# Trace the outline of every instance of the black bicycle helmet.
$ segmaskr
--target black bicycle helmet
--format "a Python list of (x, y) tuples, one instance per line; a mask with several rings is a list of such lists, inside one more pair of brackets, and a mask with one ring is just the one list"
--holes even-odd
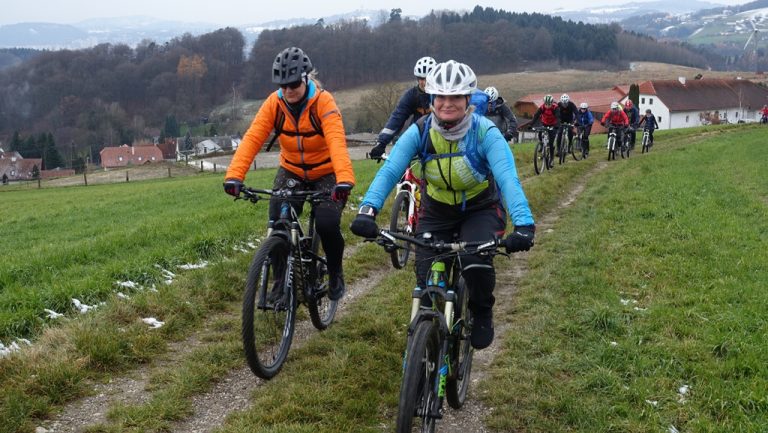
[(272, 81), (278, 85), (296, 82), (300, 80), (313, 69), (311, 61), (307, 55), (299, 48), (295, 47), (291, 47), (285, 49), (278, 54), (273, 63), (273, 70)]

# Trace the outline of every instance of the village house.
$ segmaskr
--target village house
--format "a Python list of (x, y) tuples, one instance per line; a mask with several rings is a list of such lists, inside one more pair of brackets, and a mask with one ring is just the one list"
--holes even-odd
[(163, 161), (163, 154), (160, 148), (154, 145), (144, 146), (133, 146), (124, 145), (117, 147), (106, 147), (100, 151), (101, 164), (104, 169), (124, 167), (131, 165), (141, 165)]
[(8, 152), (4, 152), (0, 148), (0, 178), (3, 183), (14, 181), (32, 180), (42, 175), (42, 159), (38, 158), (31, 158), (25, 159), (17, 151)]
[(736, 79), (700, 79), (688, 80), (681, 76), (678, 80), (653, 80), (639, 83), (640, 90), (638, 107), (642, 116), (646, 109), (651, 109), (657, 120), (660, 129), (671, 129), (697, 126), (715, 123), (757, 122), (760, 118), (760, 110), (768, 101), (768, 89), (748, 80)]

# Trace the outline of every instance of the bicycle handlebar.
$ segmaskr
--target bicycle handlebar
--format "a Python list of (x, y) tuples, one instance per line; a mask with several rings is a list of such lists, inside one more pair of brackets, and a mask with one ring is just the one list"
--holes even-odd
[(380, 229), (376, 242), (383, 246), (397, 246), (394, 240), (400, 240), (425, 248), (430, 249), (438, 253), (447, 252), (460, 252), (462, 251), (476, 253), (487, 251), (495, 251), (500, 247), (505, 246), (505, 240), (496, 238), (485, 241), (468, 241), (451, 242), (428, 240), (424, 240), (390, 231), (386, 229)]
[(264, 198), (262, 195), (266, 195), (271, 196), (288, 199), (294, 198), (311, 201), (330, 199), (330, 192), (324, 191), (318, 191), (294, 190), (295, 186), (275, 190), (269, 189), (258, 189), (245, 186), (242, 188), (241, 193), (244, 197), (237, 196), (234, 200), (243, 199), (255, 203)]

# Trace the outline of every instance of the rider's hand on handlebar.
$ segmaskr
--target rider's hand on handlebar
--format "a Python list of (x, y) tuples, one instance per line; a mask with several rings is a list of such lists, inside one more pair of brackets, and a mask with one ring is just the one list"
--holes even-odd
[(350, 228), (353, 234), (366, 238), (375, 238), (378, 236), (379, 230), (375, 220), (375, 210), (370, 206), (363, 205), (360, 209), (359, 213), (355, 218)]
[(226, 179), (223, 185), (224, 191), (228, 194), (235, 197), (239, 197), (242, 190), (244, 186), (240, 180), (234, 179)]
[(534, 245), (535, 227), (534, 225), (529, 225), (527, 226), (520, 226), (515, 228), (514, 232), (509, 235), (505, 240), (506, 253), (509, 253), (523, 251), (527, 251)]
[(331, 193), (331, 199), (335, 202), (343, 202), (347, 200), (353, 187), (351, 184), (342, 182), (335, 185)]
[(369, 153), (369, 157), (372, 159), (380, 160), (385, 151), (386, 147), (386, 145), (382, 144), (377, 141), (375, 146), (371, 149)]

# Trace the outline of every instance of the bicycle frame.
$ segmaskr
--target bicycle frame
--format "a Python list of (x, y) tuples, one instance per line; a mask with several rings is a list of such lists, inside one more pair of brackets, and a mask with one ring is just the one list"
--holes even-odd
[(418, 217), (418, 209), (420, 201), (420, 190), (421, 180), (415, 176), (411, 167), (408, 167), (400, 181), (396, 186), (395, 193), (395, 198), (402, 191), (406, 191), (409, 197), (408, 212), (408, 224), (406, 228), (406, 233), (412, 235), (415, 229)]

